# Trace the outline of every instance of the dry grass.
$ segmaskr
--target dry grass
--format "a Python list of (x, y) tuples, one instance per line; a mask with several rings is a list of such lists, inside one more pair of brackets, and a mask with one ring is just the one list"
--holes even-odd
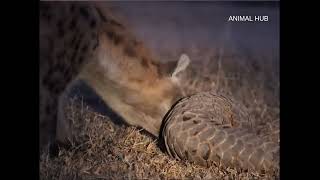
[[(208, 168), (202, 167), (185, 162), (179, 162), (171, 158), (163, 151), (158, 147), (158, 140), (145, 133), (139, 128), (115, 125), (108, 117), (100, 114), (88, 106), (79, 98), (71, 98), (70, 104), (67, 108), (67, 114), (69, 118), (75, 122), (77, 129), (81, 132), (77, 139), (79, 143), (73, 144), (71, 148), (67, 150), (62, 148), (56, 157), (50, 157), (48, 152), (43, 152), (40, 156), (40, 179), (278, 179), (278, 172), (270, 172), (264, 173), (248, 170), (234, 169), (221, 166), (215, 166)], [(272, 138), (276, 141), (279, 141), (279, 130), (274, 128), (274, 126), (266, 126), (269, 124), (273, 125), (279, 122), (279, 72), (278, 61), (271, 59), (255, 59), (255, 57), (243, 57), (236, 55), (230, 55), (227, 57), (220, 57), (212, 50), (187, 51), (193, 62), (191, 67), (183, 77), (183, 88), (187, 94), (191, 94), (201, 91), (210, 90), (225, 94), (247, 109), (256, 125), (264, 128), (258, 133), (263, 133), (268, 138)], [(162, 56), (171, 59), (177, 59), (180, 54), (164, 55)]]

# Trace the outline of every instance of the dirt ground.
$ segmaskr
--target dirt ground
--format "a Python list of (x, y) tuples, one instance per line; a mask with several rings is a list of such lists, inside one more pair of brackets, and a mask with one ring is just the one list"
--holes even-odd
[[(82, 133), (78, 138), (78, 143), (67, 150), (61, 147), (55, 156), (50, 156), (47, 150), (40, 154), (40, 179), (279, 179), (279, 172), (258, 172), (251, 170), (234, 169), (217, 164), (209, 168), (191, 164), (187, 162), (177, 161), (169, 157), (159, 144), (158, 140), (137, 127), (131, 127), (115, 123), (108, 113), (104, 112), (103, 103), (93, 96), (84, 91), (80, 91), (70, 97), (70, 104), (66, 108), (68, 118), (74, 121)], [(228, 96), (246, 109), (257, 126), (266, 126), (264, 134), (274, 140), (279, 142), (279, 129), (268, 128), (268, 124), (279, 123), (279, 90), (280, 86), (279, 77), (279, 60), (252, 56), (249, 52), (246, 56), (237, 54), (224, 53), (228, 55), (221, 56), (216, 49), (200, 49), (194, 48), (185, 50), (192, 60), (192, 64), (183, 77), (183, 88), (187, 94), (211, 90)], [(168, 59), (178, 59), (181, 52), (168, 54), (162, 53), (161, 58)]]

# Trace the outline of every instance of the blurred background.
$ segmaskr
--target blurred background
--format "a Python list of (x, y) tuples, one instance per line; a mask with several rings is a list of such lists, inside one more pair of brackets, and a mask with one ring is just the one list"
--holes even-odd
[[(279, 2), (275, 1), (267, 2), (117, 2), (112, 4), (117, 11), (126, 18), (136, 34), (151, 47), (155, 54), (160, 55), (161, 52), (169, 52), (174, 53), (177, 51), (181, 51), (192, 48), (224, 48), (225, 53), (231, 53), (242, 54), (250, 52), (255, 55), (266, 56), (269, 58), (279, 58)], [(269, 22), (228, 22), (228, 17), (237, 15), (248, 15), (253, 16), (258, 15), (265, 16), (269, 16)]]
[[(112, 6), (112, 10), (116, 13), (133, 32), (152, 52), (160, 61), (177, 61), (181, 53), (185, 53), (191, 58), (191, 64), (182, 78), (182, 88), (187, 95), (202, 91), (213, 91), (225, 95), (247, 111), (250, 115), (254, 129), (258, 136), (279, 142), (280, 103), (279, 98), (280, 83), (279, 78), (279, 1), (257, 2), (236, 2), (101, 2), (107, 6)], [(41, 154), (40, 169), (41, 179), (98, 179), (147, 179), (151, 178), (194, 179), (264, 179), (277, 179), (278, 175), (271, 173), (258, 173), (254, 171), (239, 171), (234, 169), (214, 167), (208, 168), (199, 167), (180, 161), (174, 161), (158, 148), (157, 140), (142, 133), (141, 129), (133, 127), (120, 127), (114, 124), (117, 118), (98, 96), (80, 80), (70, 93), (71, 99), (67, 109), (68, 118), (75, 122), (85, 122), (83, 134), (84, 143), (69, 150), (60, 149), (58, 158), (49, 159), (47, 153)], [(261, 15), (270, 17), (268, 22), (228, 22), (229, 16), (247, 16)]]

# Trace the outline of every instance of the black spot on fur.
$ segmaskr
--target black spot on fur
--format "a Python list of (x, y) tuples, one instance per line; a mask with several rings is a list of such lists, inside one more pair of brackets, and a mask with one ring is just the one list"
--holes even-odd
[[(55, 126), (57, 124), (53, 122), (56, 122), (57, 118), (57, 104), (56, 103), (52, 105), (52, 110), (54, 113), (52, 115), (52, 121)], [(55, 129), (57, 128), (52, 128), (53, 133), (55, 134)]]
[(48, 73), (46, 75), (43, 81), (44, 86), (51, 92), (56, 95), (61, 93), (64, 89), (66, 85), (66, 83), (62, 83), (62, 80), (65, 80), (61, 77), (57, 76), (58, 75), (56, 71), (57, 70), (50, 69)]
[(49, 114), (52, 112), (52, 108), (49, 103), (48, 105), (47, 103), (46, 109), (45, 107), (45, 111), (48, 115)]
[(88, 45), (86, 43), (82, 48), (81, 50), (82, 52), (86, 52), (88, 49)]
[(73, 3), (70, 8), (70, 11), (73, 12), (74, 12), (75, 8), (75, 5)]
[(108, 38), (112, 40), (115, 35), (115, 33), (114, 32), (108, 31), (107, 34)]
[(95, 39), (97, 35), (94, 31), (91, 35), (92, 39)]
[(63, 20), (60, 19), (57, 24), (58, 29), (59, 28), (63, 28)]
[(140, 45), (138, 44), (140, 43), (136, 40), (134, 40), (132, 41), (134, 46)]
[(64, 50), (58, 53), (56, 57), (58, 58), (56, 59), (60, 59), (59, 60), (63, 58), (66, 54), (66, 50), (64, 48)]
[(70, 30), (74, 30), (76, 26), (76, 19), (74, 18), (72, 18), (71, 23), (70, 21), (69, 28)]
[(80, 10), (80, 13), (84, 18), (89, 19), (89, 15), (88, 10), (84, 7), (80, 7), (79, 12)]
[(58, 36), (61, 38), (64, 36), (65, 32), (63, 28), (63, 20), (59, 20), (57, 24), (58, 32)]
[(91, 34), (91, 37), (94, 41), (95, 39), (95, 42), (92, 47), (92, 50), (94, 50), (98, 47), (99, 43), (99, 38), (98, 40), (97, 35), (95, 32)]
[(107, 34), (108, 38), (113, 41), (115, 45), (117, 45), (121, 43), (122, 41), (123, 43), (123, 37), (114, 32), (110, 31), (108, 31)]
[(81, 40), (83, 36), (82, 35), (78, 36), (78, 37), (74, 44), (75, 45), (73, 51), (71, 58), (71, 62), (74, 62), (79, 48), (80, 46)]
[(70, 46), (72, 47), (75, 43), (77, 39), (77, 36), (75, 35), (74, 34), (70, 42)]
[(63, 29), (59, 29), (58, 32), (58, 36), (61, 38), (64, 36), (65, 32)]
[(82, 39), (84, 35), (83, 34), (79, 34), (81, 35), (77, 36), (78, 39), (77, 40), (75, 43), (74, 51), (75, 50), (77, 52), (80, 46)]
[(141, 61), (141, 65), (146, 68), (150, 67), (149, 66), (147, 59), (143, 57)]
[(76, 43), (75, 47), (75, 51), (77, 51), (79, 48), (80, 44), (80, 40)]
[(127, 45), (124, 49), (124, 53), (130, 57), (136, 57), (136, 52), (134, 48), (134, 47)]
[(68, 81), (69, 82), (73, 76), (73, 72), (68, 68), (65, 68), (65, 69), (63, 73), (64, 76), (67, 82)]
[(71, 58), (71, 61), (74, 62), (77, 54), (77, 51), (73, 51)]
[(49, 83), (50, 77), (46, 76), (45, 76), (42, 81), (43, 84), (46, 88), (48, 83)]
[(65, 66), (64, 66), (60, 63), (57, 64), (52, 68), (59, 72), (64, 72), (65, 70)]
[(94, 44), (92, 49), (94, 50), (98, 47), (99, 43), (99, 39), (96, 39), (96, 43)]
[(119, 36), (115, 36), (114, 38), (114, 42), (116, 46), (117, 45), (123, 42), (123, 37)]
[(95, 28), (97, 23), (96, 24), (96, 20), (92, 19), (94, 20), (91, 20), (90, 25), (91, 28)]
[(62, 93), (64, 89), (64, 85), (61, 83), (51, 83), (49, 87), (50, 91), (57, 95)]
[(80, 56), (78, 59), (79, 64), (80, 63), (83, 63), (84, 59), (83, 56)]
[(68, 75), (70, 76), (65, 76), (65, 83), (68, 84), (69, 84), (69, 81), (70, 83), (73, 78), (74, 77), (73, 74)]
[(52, 15), (49, 13), (48, 12), (47, 18), (48, 22), (50, 22), (52, 18)]

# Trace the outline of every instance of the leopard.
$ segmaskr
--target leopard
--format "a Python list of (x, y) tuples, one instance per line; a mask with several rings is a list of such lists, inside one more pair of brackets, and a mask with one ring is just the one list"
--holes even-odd
[(97, 2), (40, 2), (39, 9), (39, 44), (40, 48), (39, 59), (40, 68), (39, 75), (39, 110), (40, 148), (45, 147), (52, 142), (69, 143), (75, 135), (72, 129), (72, 122), (65, 117), (65, 106), (68, 93), (77, 80), (81, 79), (92, 88), (111, 109), (119, 115), (129, 125), (141, 127), (158, 138), (163, 117), (175, 101), (183, 96), (183, 92), (180, 87), (180, 79), (178, 74), (186, 69), (191, 59), (183, 53), (178, 61), (163, 63), (153, 56), (150, 50), (134, 35), (130, 29), (115, 16), (109, 8)]

